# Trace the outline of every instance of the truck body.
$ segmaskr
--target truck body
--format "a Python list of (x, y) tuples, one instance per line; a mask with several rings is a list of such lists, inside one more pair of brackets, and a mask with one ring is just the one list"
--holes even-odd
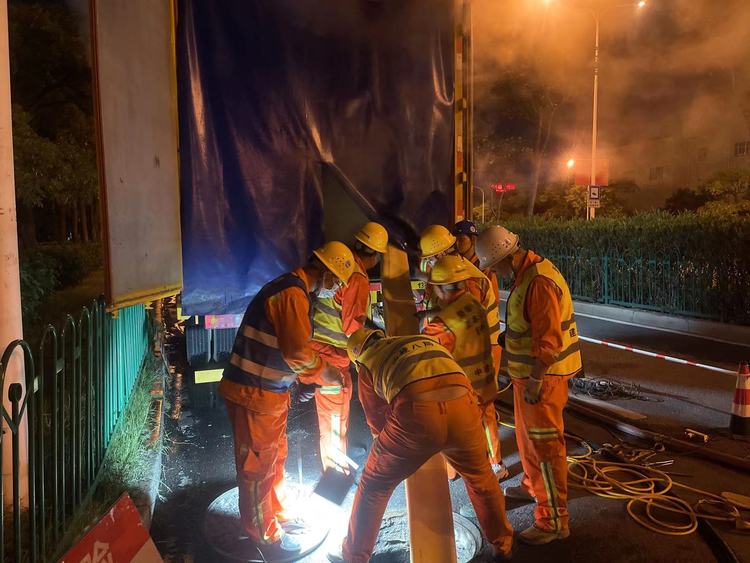
[[(313, 2), (245, 0), (214, 2), (182, 0), (177, 5), (177, 75), (180, 141), (180, 178), (183, 266), (182, 314), (190, 317), (187, 329), (188, 355), (193, 366), (206, 369), (225, 360), (246, 304), (266, 281), (305, 262), (313, 249), (331, 238), (350, 242), (354, 233), (367, 219), (383, 223), (397, 244), (415, 250), (419, 232), (430, 223), (448, 224), (463, 217), (470, 197), (469, 154), (470, 95), (465, 85), (469, 69), (468, 7), (464, 2), (405, 0), (318, 0)], [(377, 300), (377, 279), (371, 288)]]

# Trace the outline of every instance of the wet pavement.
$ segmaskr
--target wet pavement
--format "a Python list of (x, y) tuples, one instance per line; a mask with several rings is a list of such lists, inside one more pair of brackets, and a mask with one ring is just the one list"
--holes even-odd
[[(178, 336), (172, 343), (171, 356), (177, 367), (166, 389), (170, 404), (167, 414), (162, 483), (151, 532), (158, 548), (167, 563), (226, 561), (207, 544), (203, 533), (204, 512), (214, 499), (235, 486), (231, 430), (221, 398), (215, 394), (215, 384), (191, 385), (191, 377), (184, 364)], [(541, 547), (528, 547), (517, 542), (514, 554), (515, 561), (597, 562), (602, 561), (706, 562), (719, 560), (702, 535), (676, 536), (659, 535), (640, 526), (627, 515), (624, 501), (598, 498), (575, 490), (569, 504), (572, 534), (569, 539)], [(321, 469), (318, 449), (317, 420), (312, 402), (291, 407), (288, 424), (289, 456), (286, 467), (288, 483), (310, 490), (318, 480)], [(717, 492), (724, 490), (750, 495), (750, 476), (697, 458), (667, 453), (675, 462), (670, 471), (686, 475), (679, 478), (693, 486)], [(373, 562), (409, 561), (401, 543), (389, 540), (408, 537), (405, 518), (405, 488), (402, 483), (395, 491), (387, 510), (387, 531)], [(351, 490), (341, 509), (327, 508), (317, 513), (332, 529), (321, 548), (302, 561), (308, 563), (324, 563), (328, 550), (339, 545), (345, 531), (353, 495)], [(349, 454), (359, 465), (364, 463), (371, 441), (356, 394), (353, 400), (349, 437)], [(594, 446), (624, 438), (596, 424), (569, 415), (565, 416), (569, 431), (584, 437)], [(592, 370), (607, 375), (620, 368), (629, 373), (641, 373), (640, 365), (623, 365), (631, 360), (612, 355), (612, 350), (600, 356), (596, 349), (585, 349), (586, 359)], [(733, 531), (727, 523), (716, 524), (722, 538), (733, 548), (738, 560), (750, 563), (750, 535)], [(502, 449), (512, 476), (505, 484), (518, 484), (521, 472), (512, 429), (502, 426)], [(507, 506), (509, 519), (518, 532), (531, 524), (533, 506), (509, 500)], [(689, 378), (705, 398), (706, 408), (719, 410), (721, 397), (711, 398), (717, 380), (690, 373)], [(454, 510), (472, 518), (463, 482), (459, 480), (450, 484)], [(701, 412), (688, 402), (662, 413), (664, 421), (677, 416), (680, 424)], [(723, 424), (722, 413), (716, 413), (716, 419), (706, 418), (706, 425)], [(678, 381), (684, 372), (667, 373), (669, 380)], [(664, 405), (660, 403), (643, 403), (658, 412)], [(659, 377), (665, 377), (665, 367), (655, 364)], [(674, 392), (672, 384), (664, 383), (664, 389)], [(722, 395), (729, 390), (719, 386), (718, 394)], [(480, 555), (475, 562), (489, 560)], [(652, 386), (657, 385), (651, 380), (642, 382)], [(630, 401), (627, 408), (641, 401)]]

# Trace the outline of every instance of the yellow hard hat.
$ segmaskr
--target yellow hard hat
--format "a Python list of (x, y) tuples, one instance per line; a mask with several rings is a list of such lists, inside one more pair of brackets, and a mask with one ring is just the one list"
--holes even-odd
[(456, 237), (445, 227), (441, 225), (430, 225), (422, 233), (420, 239), (420, 246), (422, 257), (425, 258), (430, 257), (450, 249), (456, 242)]
[(349, 279), (354, 271), (355, 265), (354, 257), (350, 249), (344, 244), (338, 241), (329, 241), (320, 248), (313, 251), (313, 253), (330, 271), (346, 285)]
[(347, 353), (349, 358), (352, 363), (356, 362), (362, 352), (367, 341), (374, 335), (379, 335), (381, 338), (385, 336), (382, 330), (363, 327), (354, 332), (348, 339), (347, 344)]
[(484, 274), (468, 260), (460, 256), (454, 255), (446, 255), (437, 260), (430, 271), (429, 278), (429, 283), (435, 285), (441, 285), (455, 283), (472, 278), (485, 278)]
[(386, 252), (388, 243), (388, 233), (384, 227), (378, 223), (374, 222), (367, 222), (355, 236), (356, 239), (369, 248), (379, 253), (383, 254)]

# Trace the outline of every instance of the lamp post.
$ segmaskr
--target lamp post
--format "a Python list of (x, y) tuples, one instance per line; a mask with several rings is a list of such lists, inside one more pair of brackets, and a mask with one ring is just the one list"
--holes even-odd
[[(596, 170), (597, 147), (598, 125), (598, 102), (599, 80), (599, 57), (600, 35), (600, 23), (602, 15), (615, 10), (623, 8), (630, 8), (634, 7), (639, 10), (647, 7), (647, 0), (638, 0), (640, 1), (611, 6), (603, 8), (599, 7), (592, 10), (595, 23), (594, 69), (592, 120), (591, 165), (590, 176), (590, 186), (596, 185)], [(596, 210), (588, 205), (588, 195), (587, 198), (587, 219), (594, 219), (596, 214)], [(549, 4), (552, 0), (542, 0), (545, 5)]]
[(485, 221), (485, 195), (484, 190), (476, 186), (473, 187), (474, 190), (478, 190), (481, 194), (482, 199), (481, 210), (481, 221), (484, 225)]
[[(600, 22), (602, 14), (622, 8), (632, 7), (632, 4), (619, 4), (621, 5), (612, 6), (605, 9), (598, 8), (594, 10), (595, 27), (594, 68), (593, 101), (592, 118), (591, 168), (590, 175), (590, 186), (596, 185), (596, 172), (598, 121), (598, 102), (599, 80), (599, 56), (600, 34)], [(587, 219), (592, 220), (596, 217), (596, 208), (589, 206), (588, 195), (587, 196)], [(647, 4), (646, 0), (640, 0), (635, 5), (638, 10), (645, 8)]]

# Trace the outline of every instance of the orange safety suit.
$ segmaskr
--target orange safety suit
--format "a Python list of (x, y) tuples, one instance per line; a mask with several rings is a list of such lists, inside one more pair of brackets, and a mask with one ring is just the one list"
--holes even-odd
[[(576, 374), (562, 376), (548, 375), (544, 377), (539, 402), (533, 405), (526, 402), (523, 396), (528, 377), (516, 377), (510, 372), (513, 383), (516, 435), (524, 476), (521, 485), (536, 499), (535, 526), (550, 532), (568, 528), (567, 493), (567, 467), (564, 431), (563, 411), (568, 399), (568, 380)], [(523, 314), (531, 329), (531, 355), (549, 365), (554, 364), (563, 347), (563, 339), (561, 325), (561, 310), (562, 290), (550, 279), (539, 274), (530, 282), (523, 306)], [(516, 273), (511, 292), (520, 284), (525, 272), (544, 259), (531, 251), (513, 258), (513, 268)]]
[[(282, 533), (280, 522), (291, 517), (284, 511), (284, 466), (287, 455), (286, 425), (289, 405), (289, 386), (297, 379), (304, 383), (322, 383), (319, 376), (325, 364), (309, 344), (312, 331), (309, 315), (310, 303), (308, 295), (313, 286), (302, 268), (285, 275), (296, 283), (277, 291), (267, 289), (279, 279), (269, 282), (250, 304), (238, 332), (230, 361), (218, 388), (225, 401), (233, 429), (234, 449), (239, 495), (239, 508), (243, 528), (250, 538), (257, 543), (272, 543), (279, 540)], [(268, 358), (265, 364), (257, 362), (262, 355)]]
[[(344, 382), (344, 386), (323, 386), (316, 390), (315, 397), (320, 436), (321, 462), (325, 468), (335, 465), (331, 460), (334, 449), (346, 453), (346, 441), (352, 392), (352, 378), (349, 369), (350, 362), (345, 348), (336, 346), (330, 342), (317, 341), (314, 335), (310, 345), (327, 363), (338, 369)], [(334, 299), (340, 307), (340, 318), (343, 331), (342, 337), (346, 338), (363, 326), (367, 316), (369, 304), (369, 281), (364, 265), (358, 255), (354, 254), (355, 261), (358, 267), (350, 278), (346, 286), (342, 286), (336, 293)]]
[[(343, 546), (343, 559), (348, 563), (365, 563), (369, 561), (389, 498), (397, 485), (414, 473), (430, 458), (441, 452), (462, 476), (484, 535), (501, 554), (511, 554), (513, 529), (506, 518), (504, 496), (487, 460), (486, 447), (480, 414), (469, 381), (447, 351), (431, 339), (418, 336), (385, 338), (370, 345), (359, 358), (359, 397), (375, 440), (356, 491), (347, 537)], [(441, 393), (451, 387), (456, 391), (449, 400), (429, 400), (425, 393)]]
[[(488, 456), (491, 464), (501, 464), (502, 460), (499, 430), (494, 403), (498, 388), (494, 386), (488, 391), (483, 389), (481, 395), (477, 394), (478, 405), (482, 415), (482, 423), (486, 438)], [(461, 347), (461, 343), (456, 341), (456, 336), (438, 314), (424, 329), (424, 334), (433, 337), (444, 347), (453, 354), (457, 346)], [(466, 293), (466, 289), (453, 293), (447, 305), (454, 302)], [(452, 479), (456, 474), (451, 465), (448, 466), (448, 476)]]
[[(483, 280), (474, 280), (475, 286), (468, 286), (472, 292), (482, 303), (486, 303), (486, 294), (489, 290), (493, 291), (496, 304), (499, 308), (500, 298), (499, 281), (496, 273), (492, 268), (488, 268), (482, 271), (489, 280), (489, 288)], [(491, 343), (493, 360), (496, 370), (499, 370), (501, 355), (501, 348), (496, 341)], [(470, 262), (478, 268), (480, 263), (479, 259), (476, 255), (472, 246), (472, 251), (470, 256), (466, 257)]]

